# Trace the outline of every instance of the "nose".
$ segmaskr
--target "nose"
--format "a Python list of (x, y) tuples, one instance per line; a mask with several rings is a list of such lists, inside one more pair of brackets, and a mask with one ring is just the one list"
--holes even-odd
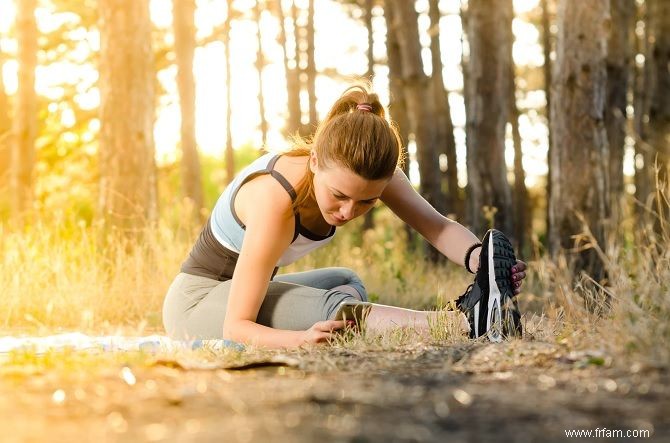
[(350, 201), (346, 203), (345, 203), (341, 206), (339, 211), (341, 219), (350, 220), (354, 218), (355, 206), (354, 202)]

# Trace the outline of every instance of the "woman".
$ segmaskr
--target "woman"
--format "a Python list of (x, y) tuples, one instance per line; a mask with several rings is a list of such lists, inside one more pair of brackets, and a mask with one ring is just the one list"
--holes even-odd
[[(456, 304), (468, 316), (470, 336), (478, 337), (490, 331), (492, 341), (500, 338), (500, 325), (506, 334), (520, 332), (518, 311), (513, 297), (519, 290), (526, 265), (515, 259), (508, 241), (497, 231), (489, 232), (482, 243), (463, 226), (440, 215), (412, 187), (404, 173), (398, 168), (401, 152), (400, 139), (396, 130), (386, 119), (378, 97), (358, 85), (345, 91), (318, 128), (312, 142), (300, 144), (283, 155), (266, 154), (245, 168), (229, 185), (220, 197), (198, 239), (165, 297), (163, 311), (164, 326), (171, 337), (181, 339), (223, 339), (269, 347), (292, 347), (328, 341), (336, 331), (345, 327), (345, 321), (333, 319), (340, 302), (349, 300), (367, 301), (367, 294), (361, 281), (350, 269), (330, 268), (276, 276), (277, 268), (289, 264), (332, 239), (336, 228), (366, 213), (379, 199), (452, 261), (479, 270), (474, 283)], [(398, 326), (411, 326), (427, 331), (429, 322), (439, 313), (413, 310), (374, 304), (367, 315), (366, 328), (375, 332)], [(495, 279), (496, 268), (503, 277)], [(502, 325), (501, 318), (510, 319)]]

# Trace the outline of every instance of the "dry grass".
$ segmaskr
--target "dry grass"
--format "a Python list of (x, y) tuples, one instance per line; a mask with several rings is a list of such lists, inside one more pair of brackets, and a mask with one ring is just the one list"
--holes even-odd
[[(111, 333), (122, 328), (126, 333), (161, 332), (160, 314), (163, 296), (198, 232), (199, 226), (182, 226), (166, 222), (146, 235), (146, 240), (132, 247), (115, 236), (100, 239), (97, 227), (79, 225), (74, 221), (44, 218), (40, 222), (19, 232), (0, 226), (0, 287), (4, 296), (0, 311), (0, 327), (6, 330), (45, 334), (63, 330), (77, 330), (94, 334)], [(670, 360), (670, 350), (661, 344), (670, 338), (670, 260), (668, 231), (656, 232), (648, 222), (641, 230), (629, 216), (619, 228), (628, 234), (627, 243), (612, 237), (607, 245), (590, 244), (603, 256), (610, 279), (604, 288), (583, 275), (575, 281), (564, 257), (554, 262), (545, 257), (531, 262), (521, 302), (525, 317), (526, 340), (561, 341), (577, 347), (605, 348), (614, 353), (641, 355), (650, 362), (666, 365)], [(358, 224), (343, 228), (333, 243), (281, 271), (290, 272), (324, 266), (344, 266), (355, 270), (365, 282), (373, 301), (416, 309), (440, 309), (461, 294), (471, 281), (471, 276), (455, 265), (435, 265), (425, 261), (422, 251), (407, 251), (403, 227), (388, 211), (380, 210), (376, 217), (377, 227), (360, 237)], [(400, 329), (381, 336), (346, 334), (339, 337), (334, 346), (350, 349), (391, 349), (414, 344), (418, 339), (412, 330)], [(452, 331), (448, 322), (439, 320), (431, 326), (431, 343), (459, 344), (464, 338)], [(585, 308), (585, 300), (601, 300), (597, 312)], [(660, 218), (665, 211), (655, 210)]]

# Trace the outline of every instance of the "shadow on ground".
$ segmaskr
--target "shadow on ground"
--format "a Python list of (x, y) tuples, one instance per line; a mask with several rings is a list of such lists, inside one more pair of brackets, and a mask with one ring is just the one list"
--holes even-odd
[[(522, 340), (499, 344), (470, 343), (451, 346), (418, 345), (400, 350), (358, 351), (335, 348), (317, 352), (297, 352), (289, 356), (290, 366), (272, 366), (241, 370), (207, 369), (195, 370), (167, 362), (124, 366), (114, 365), (93, 372), (84, 367), (71, 367), (67, 371), (17, 370), (5, 366), (0, 374), (0, 425), (3, 441), (97, 441), (256, 442), (407, 441), (526, 442), (566, 441), (566, 429), (600, 430), (600, 437), (588, 441), (635, 441), (625, 437), (627, 431), (651, 431), (651, 441), (670, 440), (670, 421), (666, 414), (670, 409), (670, 377), (666, 369), (615, 360), (599, 351), (572, 352), (560, 345)], [(617, 430), (624, 432), (620, 438), (612, 438)]]

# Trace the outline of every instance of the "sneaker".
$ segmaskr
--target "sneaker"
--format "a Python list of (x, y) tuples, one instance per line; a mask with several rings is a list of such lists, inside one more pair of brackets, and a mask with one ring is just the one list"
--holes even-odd
[(486, 334), (491, 342), (500, 342), (503, 338), (522, 335), (522, 329), (519, 309), (515, 298), (511, 280), (511, 267), (517, 262), (512, 245), (502, 232), (492, 229), (487, 232), (483, 239), (479, 266), (474, 281), (458, 299), (455, 304), (467, 316), (470, 327), (470, 338), (477, 338)]

